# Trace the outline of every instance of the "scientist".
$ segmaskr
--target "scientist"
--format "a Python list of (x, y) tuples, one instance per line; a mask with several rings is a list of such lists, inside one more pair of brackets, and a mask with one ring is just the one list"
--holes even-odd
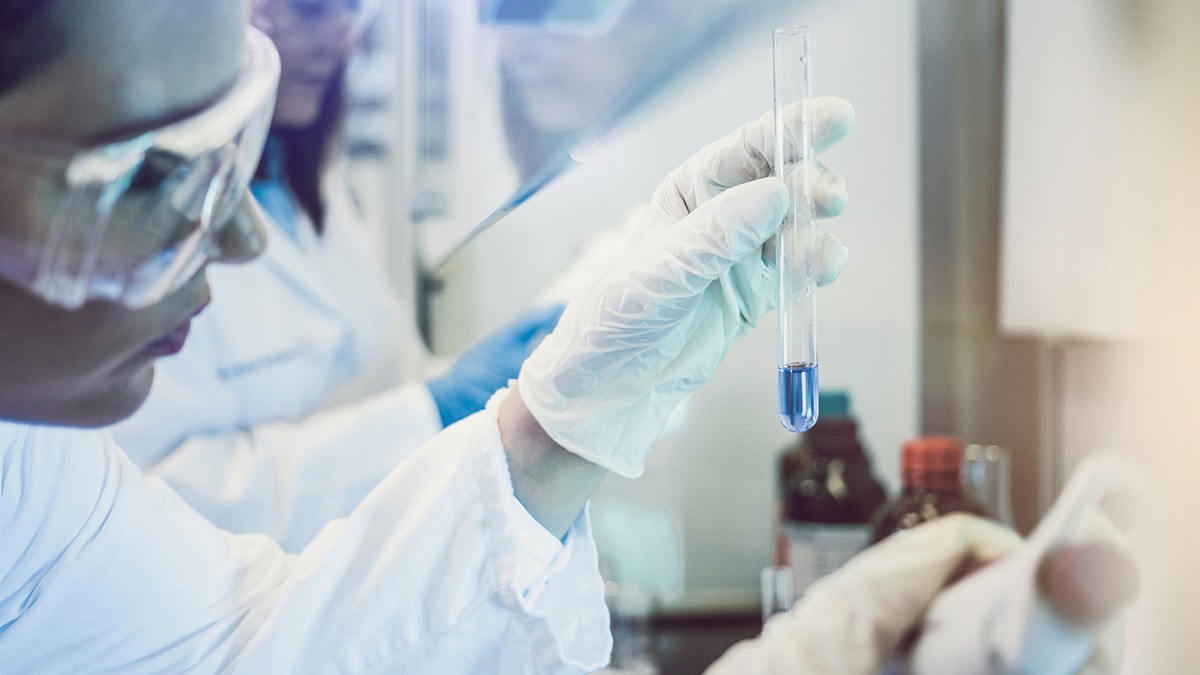
[[(677, 398), (706, 381), (728, 347), (770, 308), (774, 278), (762, 248), (784, 215), (785, 186), (762, 175), (770, 170), (770, 119), (760, 120), (710, 146), (670, 175), (656, 193), (640, 233), (617, 264), (570, 304), (558, 326), (521, 370), (518, 384), (413, 452), (346, 518), (332, 522), (298, 555), (285, 554), (268, 536), (225, 533), (200, 516), (163, 481), (142, 474), (98, 427), (136, 410), (148, 393), (156, 360), (186, 338), (189, 320), (208, 304), (207, 262), (246, 260), (263, 250), (265, 232), (245, 191), (272, 113), (278, 60), (267, 38), (246, 27), (247, 5), (239, 0), (147, 4), (138, 0), (0, 0), (0, 420), (0, 628), (0, 673), (44, 673), (585, 673), (602, 666), (609, 651), (607, 620), (584, 508), (591, 490), (609, 469), (633, 476)], [(864, 595), (909, 584), (896, 549), (873, 549), (876, 584), (853, 588), (860, 621), (894, 624), (904, 616), (872, 616), (892, 605), (864, 602)], [(936, 542), (948, 566), (985, 549), (975, 526), (903, 538), (925, 553)], [(822, 146), (833, 144), (849, 127), (850, 111), (840, 100), (820, 102), (816, 124)], [(795, 622), (795, 645), (845, 635), (845, 620), (812, 634), (814, 622)], [(941, 581), (932, 572), (906, 596), (910, 608), (927, 601)], [(836, 276), (841, 250), (831, 238), (821, 261), (825, 278)], [(842, 195), (816, 190), (821, 204), (840, 203)]]
[[(414, 451), (346, 518), (332, 522), (298, 555), (287, 555), (268, 536), (225, 533), (200, 516), (163, 481), (143, 475), (104, 432), (79, 428), (113, 423), (137, 409), (150, 389), (156, 359), (184, 343), (190, 320), (209, 302), (206, 262), (248, 258), (261, 251), (265, 234), (245, 193), (272, 111), (278, 59), (266, 36), (246, 29), (247, 5), (239, 0), (149, 4), (135, 0), (3, 0), (0, 6), (0, 420), (0, 530), (0, 670), (8, 673), (345, 672), (475, 673), (590, 672), (605, 663), (610, 646), (602, 589), (583, 506), (608, 467), (634, 474), (675, 400), (707, 379), (730, 343), (770, 308), (773, 279), (761, 248), (784, 214), (786, 188), (776, 179), (761, 179), (768, 119), (707, 149), (664, 182), (641, 236), (615, 268), (578, 300), (512, 389)], [(827, 146), (849, 125), (848, 107), (831, 100), (820, 114)]]
[(354, 200), (339, 155), (346, 64), (375, 5), (354, 0), (252, 0), (253, 23), (273, 39), (281, 61), (279, 92), (264, 156), (250, 187), (265, 211), (268, 234), (265, 254), (251, 264), (212, 270), (209, 283), (222, 301), (193, 321), (189, 338), (178, 355), (159, 364), (148, 401), (138, 413), (112, 430), (119, 444), (146, 473), (163, 479), (203, 515), (225, 530), (267, 533), (289, 551), (300, 551), (330, 519), (347, 515), (403, 457), (446, 426), (482, 408), (490, 395), (513, 379), (536, 339), (552, 328), (562, 309), (556, 305), (533, 311), (464, 352), (446, 369), (427, 357), (415, 327), (414, 308), (403, 305), (391, 290)]

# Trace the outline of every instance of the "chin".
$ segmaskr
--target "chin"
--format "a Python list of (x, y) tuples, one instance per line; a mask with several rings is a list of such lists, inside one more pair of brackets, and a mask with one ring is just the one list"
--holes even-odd
[(153, 380), (154, 370), (150, 364), (122, 383), (114, 384), (110, 389), (77, 399), (70, 404), (67, 411), (57, 423), (66, 426), (94, 428), (108, 426), (124, 420), (138, 410), (148, 397)]

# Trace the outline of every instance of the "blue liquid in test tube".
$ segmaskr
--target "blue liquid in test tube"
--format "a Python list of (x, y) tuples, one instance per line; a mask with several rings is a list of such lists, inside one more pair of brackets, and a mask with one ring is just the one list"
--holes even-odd
[(775, 151), (774, 174), (789, 186), (791, 194), (790, 207), (777, 235), (777, 266), (779, 277), (778, 389), (780, 421), (791, 432), (804, 432), (812, 427), (818, 416), (817, 396), (818, 392), (815, 307), (816, 303), (816, 283), (815, 264), (816, 234), (811, 186), (815, 172), (808, 101), (811, 97), (809, 74), (809, 33), (805, 27), (783, 27), (775, 30), (773, 36), (775, 107)]
[(818, 417), (818, 365), (797, 364), (778, 367), (778, 384), (780, 420), (784, 427), (790, 431), (799, 432), (810, 429), (815, 423)]

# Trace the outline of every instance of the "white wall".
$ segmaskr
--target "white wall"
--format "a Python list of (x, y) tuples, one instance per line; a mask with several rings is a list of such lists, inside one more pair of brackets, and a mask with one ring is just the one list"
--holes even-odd
[[(1200, 156), (1200, 87), (1200, 43), (1195, 40), (1195, 27), (1200, 21), (1200, 5), (1190, 0), (1142, 0), (1138, 3), (1138, 43), (1136, 88), (1137, 118), (1129, 130), (1135, 141), (1132, 156), (1114, 170), (1128, 180), (1119, 196), (1137, 206), (1137, 218), (1125, 224), (1137, 234), (1149, 255), (1129, 262), (1145, 281), (1147, 290), (1136, 299), (1142, 317), (1137, 326), (1147, 340), (1142, 344), (1067, 345), (1063, 367), (1063, 445), (1068, 463), (1097, 448), (1123, 450), (1143, 461), (1159, 484), (1162, 510), (1153, 514), (1158, 536), (1151, 550), (1141, 552), (1143, 567), (1141, 590), (1128, 623), (1124, 673), (1194, 673), (1200, 658), (1200, 644), (1195, 637), (1195, 612), (1200, 603), (1200, 533), (1195, 524), (1200, 505), (1197, 477), (1200, 473), (1200, 416), (1196, 412), (1200, 394), (1200, 297), (1200, 196), (1196, 156)], [(1129, 320), (1129, 308), (1113, 300), (1106, 309), (1114, 320)], [(1122, 171), (1123, 166), (1141, 167), (1136, 171)]]
[[(857, 107), (857, 123), (842, 145), (821, 158), (847, 176), (852, 201), (842, 217), (828, 224), (852, 250), (842, 279), (819, 293), (821, 386), (850, 390), (866, 444), (873, 451), (878, 475), (893, 486), (897, 483), (899, 444), (917, 430), (917, 318), (918, 305), (916, 0), (841, 0), (802, 4), (794, 20), (813, 29), (814, 93), (843, 95)], [(565, 176), (471, 244), (445, 269), (447, 285), (436, 304), (435, 347), (449, 353), (515, 316), (557, 272), (586, 233), (618, 221), (629, 206), (645, 200), (663, 175), (701, 146), (770, 109), (772, 99), (769, 27), (610, 138), (586, 165)], [(635, 482), (609, 477), (596, 496), (596, 505), (627, 498), (667, 510), (682, 533), (685, 570), (684, 593), (671, 600), (678, 606), (757, 603), (758, 571), (769, 562), (775, 462), (780, 450), (792, 440), (776, 419), (775, 314), (733, 348), (712, 381), (692, 397), (679, 427), (659, 440), (644, 476)]]

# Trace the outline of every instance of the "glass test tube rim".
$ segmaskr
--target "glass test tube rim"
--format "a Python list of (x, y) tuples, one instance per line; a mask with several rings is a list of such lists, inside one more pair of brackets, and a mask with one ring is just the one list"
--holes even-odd
[[(777, 237), (777, 268), (779, 275), (779, 322), (778, 361), (780, 420), (784, 427), (794, 432), (805, 431), (815, 423), (817, 415), (817, 374), (815, 296), (816, 283), (812, 257), (815, 249), (815, 229), (810, 178), (815, 172), (811, 139), (811, 126), (807, 101), (811, 98), (810, 63), (810, 30), (804, 26), (784, 26), (773, 31), (773, 68), (775, 116), (779, 121), (783, 109), (797, 103), (802, 106), (799, 135), (801, 146), (798, 159), (792, 158), (786, 125), (776, 124), (774, 174), (788, 182), (793, 189), (790, 209)], [(799, 180), (788, 180), (798, 169), (800, 173)]]

